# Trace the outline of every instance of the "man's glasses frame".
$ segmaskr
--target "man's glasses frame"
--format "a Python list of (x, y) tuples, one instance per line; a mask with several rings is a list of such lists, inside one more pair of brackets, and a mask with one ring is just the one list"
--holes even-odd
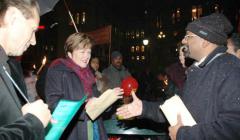
[(188, 38), (196, 37), (198, 35), (193, 35), (195, 34), (191, 35), (187, 34), (188, 35), (185, 35), (183, 39), (186, 40), (188, 40)]

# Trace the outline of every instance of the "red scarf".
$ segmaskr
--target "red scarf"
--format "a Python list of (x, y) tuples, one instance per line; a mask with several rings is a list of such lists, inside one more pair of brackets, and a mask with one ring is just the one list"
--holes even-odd
[(61, 63), (65, 65), (67, 67), (75, 72), (81, 81), (83, 85), (84, 89), (85, 95), (88, 95), (90, 98), (92, 95), (92, 87), (95, 82), (95, 79), (93, 74), (88, 65), (86, 68), (82, 68), (73, 61), (71, 60), (73, 59), (68, 58), (64, 59), (60, 58), (56, 60), (51, 64), (50, 68), (51, 67), (55, 65), (57, 65)]

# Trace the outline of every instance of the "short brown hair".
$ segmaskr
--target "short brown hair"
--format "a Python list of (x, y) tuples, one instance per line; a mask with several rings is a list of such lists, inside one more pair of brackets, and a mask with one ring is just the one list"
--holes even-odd
[(67, 39), (65, 43), (64, 50), (65, 48), (65, 54), (67, 54), (67, 52), (73, 53), (72, 52), (74, 51), (72, 50), (80, 49), (91, 48), (94, 44), (93, 40), (86, 34), (82, 33), (73, 33), (75, 34), (71, 34)]
[(25, 17), (26, 18), (28, 19), (33, 17), (34, 16), (32, 10), (34, 8), (36, 8), (39, 14), (40, 12), (39, 6), (36, 0), (0, 0), (0, 26), (1, 24), (3, 19), (8, 8), (11, 7), (15, 7), (20, 10)]

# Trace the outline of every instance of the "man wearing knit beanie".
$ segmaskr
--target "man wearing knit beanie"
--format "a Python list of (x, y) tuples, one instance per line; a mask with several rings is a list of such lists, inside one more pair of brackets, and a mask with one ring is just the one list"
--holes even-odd
[(174, 126), (169, 127), (169, 135), (172, 140), (214, 140), (235, 140), (240, 139), (240, 132), (239, 134), (240, 125), (240, 60), (230, 54), (226, 53), (227, 34), (231, 32), (232, 28), (231, 24), (223, 14), (215, 14), (217, 13), (202, 17), (188, 24), (186, 28), (186, 34), (182, 41), (183, 45), (188, 46), (189, 56), (187, 56), (197, 61), (187, 69), (187, 78), (183, 92), (183, 96), (181, 98), (189, 111), (195, 120), (197, 124), (193, 126), (184, 126), (181, 120), (181, 116), (178, 116), (178, 123)]
[(121, 85), (121, 81), (126, 77), (131, 75), (124, 65), (123, 64), (123, 59), (122, 54), (118, 51), (113, 51), (111, 54), (111, 65), (110, 65), (105, 69), (103, 71), (103, 75), (108, 79), (107, 86), (107, 87), (112, 88), (119, 87)]

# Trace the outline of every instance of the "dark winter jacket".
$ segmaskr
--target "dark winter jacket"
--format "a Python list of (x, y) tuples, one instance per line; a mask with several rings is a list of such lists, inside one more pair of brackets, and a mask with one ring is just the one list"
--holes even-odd
[[(84, 93), (84, 89), (82, 83), (74, 71), (65, 66), (65, 65), (61, 63), (52, 67), (49, 67), (46, 77), (46, 83), (45, 88), (46, 100), (49, 105), (50, 109), (53, 111), (57, 104), (60, 99), (75, 100), (79, 100), (83, 98), (85, 94)], [(76, 140), (88, 140), (87, 121), (89, 121), (89, 118), (85, 112), (84, 107), (85, 106), (83, 106), (74, 117), (73, 119), (65, 130), (63, 135), (62, 135), (61, 139)], [(104, 128), (102, 119), (98, 118), (97, 120), (100, 134), (100, 140), (106, 140), (107, 136)], [(96, 96), (95, 97), (99, 96), (99, 92), (97, 90), (96, 84), (94, 84), (93, 89), (93, 96)]]
[[(213, 51), (199, 66), (192, 65), (187, 72), (187, 78), (184, 89), (182, 99), (188, 109), (198, 124), (191, 127), (188, 126), (180, 127), (177, 134), (177, 140), (240, 140), (240, 134), (239, 132), (240, 128), (240, 60), (235, 57), (235, 56), (225, 53), (224, 54), (225, 50), (222, 46)], [(164, 121), (165, 119), (160, 111), (157, 111), (159, 103), (148, 103), (144, 102), (143, 114), (142, 115), (146, 117), (151, 118), (156, 121)], [(152, 109), (153, 105), (156, 108)], [(152, 115), (145, 115), (150, 114)]]
[(9, 58), (7, 56), (5, 52), (0, 45), (0, 107), (1, 105), (0, 112), (0, 139), (3, 140), (16, 140), (14, 139), (21, 140), (42, 140), (44, 137), (44, 128), (41, 122), (38, 118), (33, 115), (29, 114), (22, 116), (21, 105), (19, 99), (12, 83), (7, 75), (3, 67), (4, 66), (9, 74), (11, 73), (7, 62)]

